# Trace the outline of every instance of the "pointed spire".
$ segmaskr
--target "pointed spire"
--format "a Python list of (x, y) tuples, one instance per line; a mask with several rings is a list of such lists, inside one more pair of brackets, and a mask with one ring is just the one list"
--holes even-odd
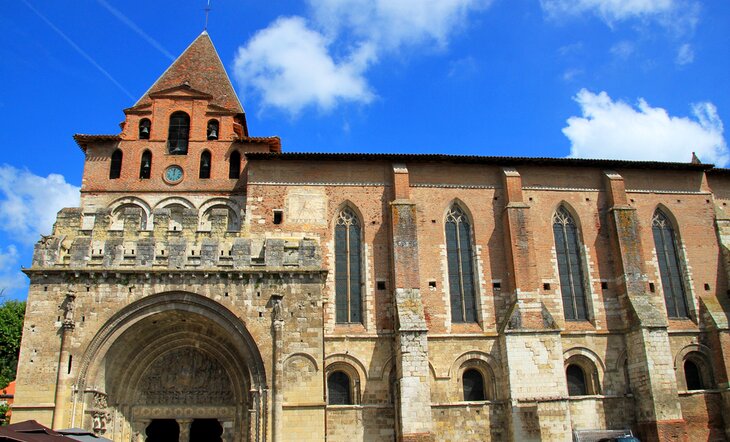
[(691, 164), (702, 164), (700, 160), (695, 153), (696, 152), (692, 152), (692, 155)]
[(207, 32), (204, 30), (157, 80), (147, 92), (137, 101), (136, 106), (150, 102), (149, 95), (155, 92), (183, 85), (187, 85), (194, 89), (204, 92), (212, 96), (211, 103), (238, 113), (244, 113), (243, 108), (236, 94), (230, 79), (220, 58)]

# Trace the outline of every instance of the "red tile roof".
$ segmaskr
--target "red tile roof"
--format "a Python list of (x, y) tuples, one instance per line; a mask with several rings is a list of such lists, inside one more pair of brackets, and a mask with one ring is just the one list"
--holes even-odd
[(196, 38), (188, 47), (158, 79), (152, 86), (137, 102), (134, 107), (145, 104), (150, 103), (150, 94), (185, 84), (196, 90), (204, 92), (212, 96), (211, 102), (237, 113), (245, 113), (223, 64), (208, 34), (204, 31), (201, 35)]

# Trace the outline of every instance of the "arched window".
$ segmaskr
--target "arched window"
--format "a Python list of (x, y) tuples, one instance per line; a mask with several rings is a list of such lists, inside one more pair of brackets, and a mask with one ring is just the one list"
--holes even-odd
[(587, 395), (588, 391), (585, 374), (582, 368), (578, 365), (574, 364), (569, 364), (566, 369), (566, 376), (569, 396), (580, 396)]
[(445, 228), (448, 268), (448, 276), (450, 292), (451, 316), (452, 322), (476, 322), (477, 318), (475, 304), (475, 296), (471, 236), (471, 230), (468, 218), (464, 212), (458, 205), (454, 204), (447, 213), (445, 223)]
[(230, 154), (229, 161), (229, 179), (238, 179), (240, 176), (241, 160), (241, 156), (238, 151), (234, 151)]
[(142, 156), (140, 166), (140, 173), (139, 175), (140, 179), (149, 179), (151, 174), (152, 154), (149, 150), (145, 150)]
[(336, 295), (335, 299), (336, 323), (357, 323), (362, 322), (361, 312), (362, 308), (361, 297), (361, 232), (359, 219), (352, 209), (347, 207), (340, 211), (337, 217), (335, 231), (335, 277)]
[(185, 112), (179, 111), (171, 114), (168, 135), (168, 150), (170, 154), (183, 155), (187, 154), (188, 146), (190, 120), (189, 116)]
[(691, 360), (686, 360), (684, 363), (684, 370), (686, 385), (687, 390), (701, 390), (705, 388), (702, 376), (701, 370), (695, 362)]
[(139, 121), (139, 139), (148, 139), (150, 138), (151, 126), (151, 122), (149, 119), (145, 118)]
[(217, 140), (219, 137), (219, 124), (218, 120), (212, 119), (208, 121), (207, 126), (207, 139), (210, 140)]
[(587, 320), (587, 313), (580, 248), (576, 223), (564, 206), (560, 206), (556, 211), (553, 217), (553, 227), (560, 282), (564, 311), (565, 320)]
[(474, 369), (467, 369), (463, 375), (463, 385), (464, 401), (482, 401), (486, 400), (483, 375), (478, 370)]
[(669, 219), (661, 210), (657, 209), (654, 214), (652, 221), (652, 228), (662, 284), (668, 316), (674, 318), (684, 318), (688, 317), (688, 311), (686, 302), (685, 291), (682, 278), (675, 234)]
[(110, 179), (116, 179), (120, 178), (121, 172), (123, 155), (121, 150), (117, 148), (113, 153), (111, 157), (109, 176)]
[(211, 153), (207, 150), (202, 152), (200, 159), (200, 163), (199, 178), (204, 179), (209, 179), (211, 171)]
[(345, 373), (341, 371), (335, 371), (328, 376), (327, 381), (328, 405), (349, 405), (353, 404), (349, 376)]

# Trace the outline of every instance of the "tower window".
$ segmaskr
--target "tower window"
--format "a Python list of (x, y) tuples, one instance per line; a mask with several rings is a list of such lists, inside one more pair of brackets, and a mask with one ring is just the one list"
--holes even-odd
[(668, 218), (662, 211), (657, 209), (652, 220), (652, 228), (662, 284), (668, 316), (674, 318), (684, 318), (688, 317), (688, 311), (686, 302), (685, 291), (682, 278), (675, 234), (671, 224)]
[(463, 385), (464, 401), (482, 401), (486, 400), (484, 385), (484, 380), (482, 375), (477, 369), (469, 369), (464, 372), (463, 377)]
[(145, 118), (139, 121), (139, 139), (148, 139), (150, 138), (151, 126), (151, 122), (149, 119)]
[(122, 165), (123, 154), (121, 150), (117, 148), (113, 153), (111, 157), (109, 176), (110, 179), (116, 179), (120, 178)]
[(578, 233), (576, 224), (573, 218), (564, 206), (560, 206), (553, 216), (553, 226), (560, 283), (565, 320), (587, 320), (587, 313), (580, 248), (578, 240)]
[(207, 139), (210, 140), (218, 140), (219, 136), (219, 124), (218, 120), (213, 119), (208, 121), (207, 128)]
[(580, 396), (587, 395), (588, 393), (585, 374), (582, 368), (575, 364), (570, 364), (566, 370), (566, 376), (569, 396)]
[(348, 375), (341, 371), (335, 371), (328, 376), (327, 381), (328, 405), (352, 405), (352, 396), (350, 386), (350, 379)]
[(211, 172), (211, 154), (207, 149), (201, 153), (200, 162), (199, 178), (204, 179), (209, 179)]
[(229, 163), (229, 179), (237, 179), (240, 177), (241, 157), (239, 151), (234, 151), (230, 154)]
[(185, 112), (179, 111), (172, 114), (170, 118), (170, 122), (168, 134), (168, 150), (170, 154), (179, 155), (183, 155), (187, 154), (188, 146), (190, 120), (189, 116)]
[(143, 154), (141, 159), (140, 168), (140, 173), (139, 175), (140, 179), (149, 179), (151, 174), (152, 154), (148, 149)]
[(335, 276), (336, 294), (335, 298), (336, 322), (341, 323), (358, 323), (362, 321), (361, 314), (361, 233), (359, 219), (352, 209), (345, 207), (338, 215), (335, 228)]
[(471, 322), (476, 322), (477, 318), (475, 304), (475, 297), (471, 237), (471, 230), (468, 218), (464, 212), (458, 205), (454, 204), (446, 215), (445, 227), (451, 311), (451, 321), (456, 323)]

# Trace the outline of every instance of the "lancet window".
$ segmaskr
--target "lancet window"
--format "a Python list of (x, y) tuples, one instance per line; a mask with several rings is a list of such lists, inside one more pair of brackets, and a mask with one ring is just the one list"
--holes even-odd
[(447, 213), (445, 221), (445, 229), (448, 269), (448, 276), (450, 296), (451, 314), (452, 322), (460, 323), (477, 321), (476, 305), (474, 281), (471, 229), (467, 214), (455, 203)]
[(560, 206), (556, 211), (553, 217), (553, 227), (560, 282), (560, 287), (563, 303), (565, 320), (587, 320), (587, 314), (585, 290), (580, 249), (577, 226), (572, 216), (564, 206)]
[(336, 293), (335, 297), (336, 323), (357, 323), (362, 322), (362, 309), (361, 256), (361, 225), (358, 217), (351, 208), (346, 207), (337, 214), (335, 230), (335, 284)]
[(676, 238), (671, 222), (668, 218), (661, 210), (657, 209), (654, 214), (652, 221), (652, 228), (662, 284), (667, 311), (669, 317), (678, 318), (684, 318), (688, 317), (688, 312), (684, 285), (683, 283)]

